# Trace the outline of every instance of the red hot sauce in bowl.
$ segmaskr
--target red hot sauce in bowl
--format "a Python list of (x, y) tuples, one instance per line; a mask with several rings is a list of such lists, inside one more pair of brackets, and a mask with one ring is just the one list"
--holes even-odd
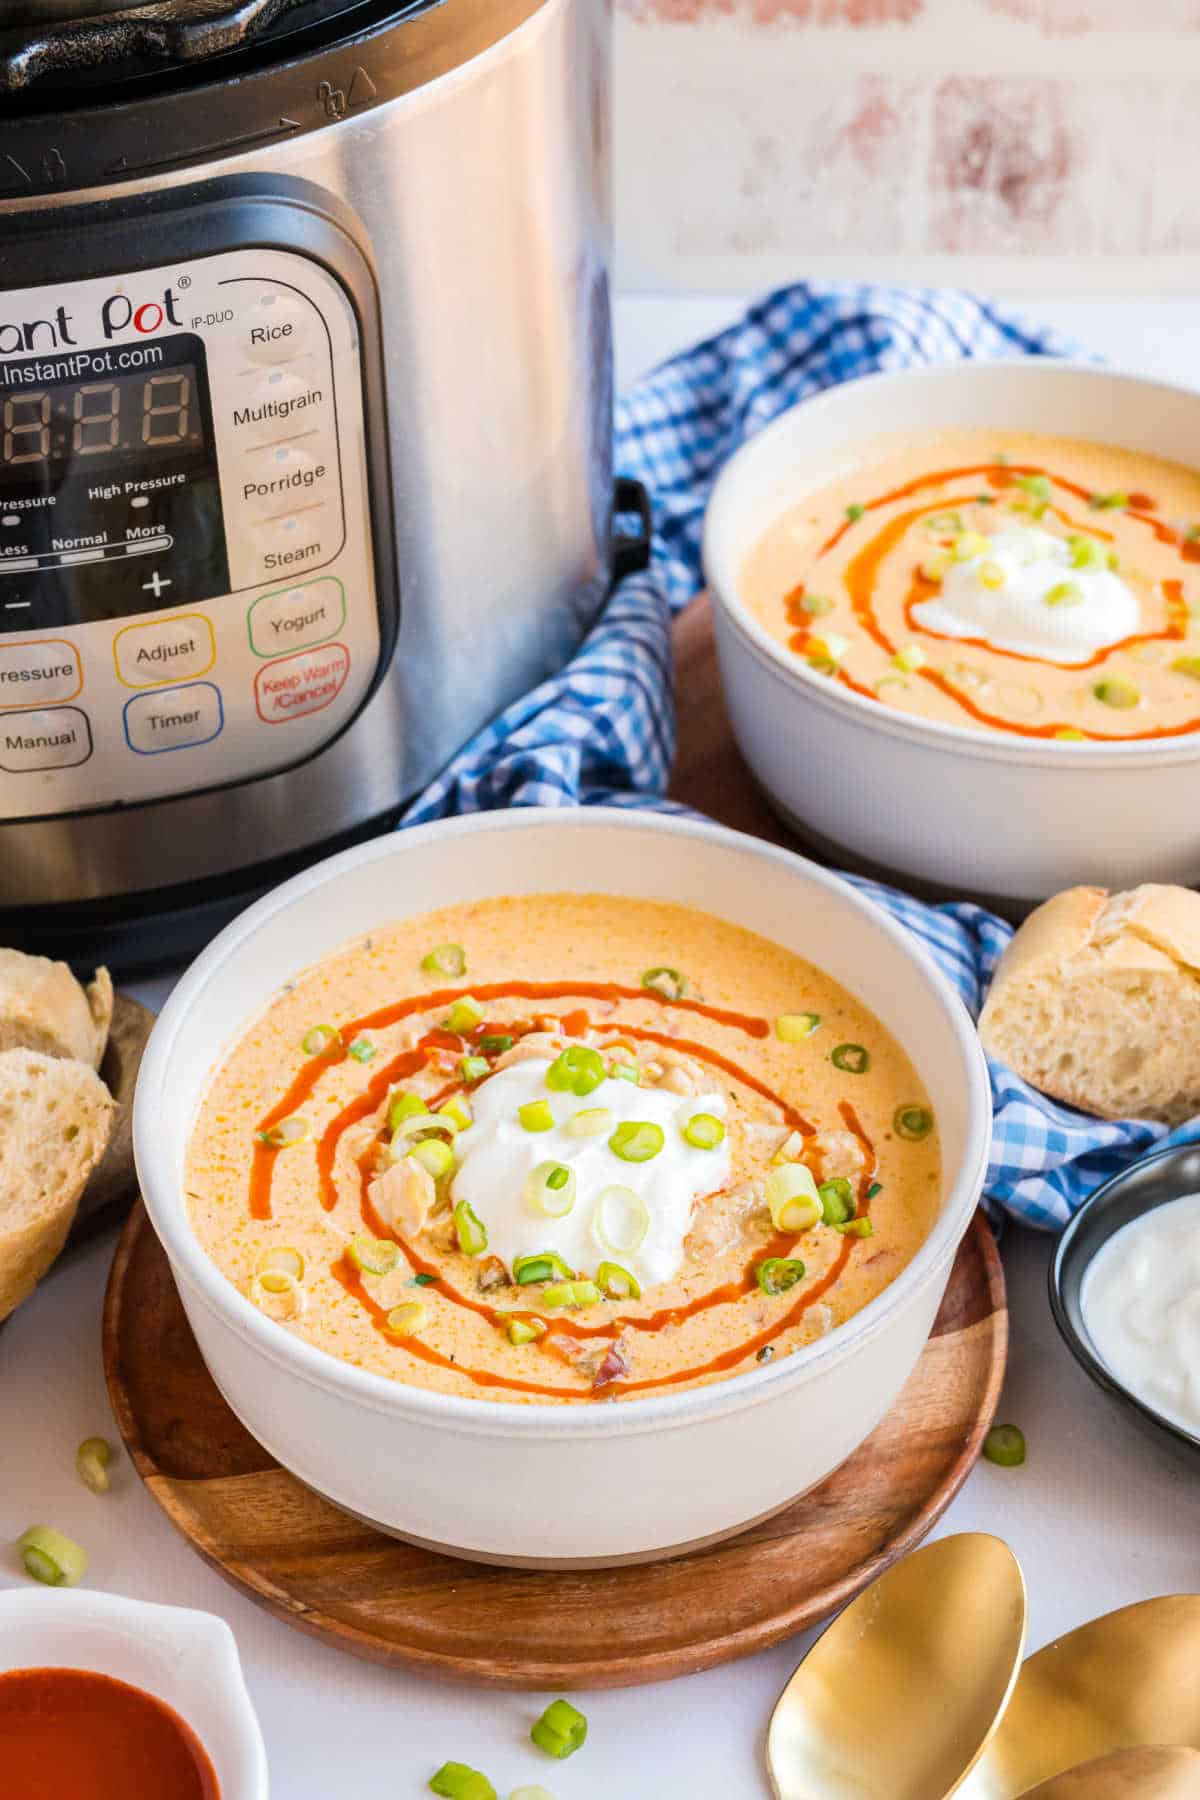
[(31, 1668), (0, 1674), (0, 1791), (7, 1800), (220, 1800), (220, 1790), (210, 1759), (192, 1728), (167, 1704), (143, 1690), (101, 1674), (72, 1668)]

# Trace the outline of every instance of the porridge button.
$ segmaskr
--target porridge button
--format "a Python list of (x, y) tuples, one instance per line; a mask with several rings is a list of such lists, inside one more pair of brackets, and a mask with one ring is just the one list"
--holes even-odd
[(202, 675), (211, 668), (215, 659), (215, 642), (211, 624), (201, 613), (190, 613), (124, 627), (114, 638), (114, 653), (118, 677), (126, 686), (147, 687)]
[(132, 698), (124, 707), (124, 725), (128, 746), (139, 754), (151, 755), (193, 747), (210, 742), (222, 731), (224, 721), (222, 701), (218, 688), (209, 682), (199, 682)]
[(334, 636), (342, 627), (346, 614), (344, 589), (339, 579), (328, 577), (279, 590), (261, 597), (252, 604), (248, 617), (251, 647), (259, 657), (276, 657), (283, 653), (306, 648)]
[(260, 718), (268, 724), (281, 724), (322, 710), (333, 702), (347, 681), (350, 664), (349, 650), (339, 642), (264, 665), (257, 673), (254, 684), (256, 704)]

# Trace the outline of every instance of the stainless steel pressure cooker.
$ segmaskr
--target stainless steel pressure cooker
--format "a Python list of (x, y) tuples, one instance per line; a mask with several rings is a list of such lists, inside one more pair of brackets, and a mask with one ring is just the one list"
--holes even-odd
[(143, 961), (188, 949), (230, 904), (317, 853), (385, 827), (477, 727), (569, 657), (612, 579), (611, 366), (608, 288), (608, 0), (139, 0), (16, 0), (0, 22), (0, 941)]

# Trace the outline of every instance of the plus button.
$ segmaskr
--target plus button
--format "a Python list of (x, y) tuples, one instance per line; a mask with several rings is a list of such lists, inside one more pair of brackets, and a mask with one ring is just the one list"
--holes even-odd
[(152, 574), (150, 580), (142, 584), (143, 591), (152, 591), (156, 599), (160, 597), (163, 591), (172, 584), (171, 580), (162, 578), (156, 569)]

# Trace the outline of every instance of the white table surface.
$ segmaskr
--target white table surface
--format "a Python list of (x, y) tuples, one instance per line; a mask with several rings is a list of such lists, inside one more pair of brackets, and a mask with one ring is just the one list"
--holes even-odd
[[(91, 1584), (118, 1593), (210, 1609), (233, 1626), (267, 1742), (275, 1800), (418, 1800), (433, 1769), (450, 1757), (488, 1771), (502, 1798), (518, 1783), (542, 1782), (561, 1800), (763, 1800), (762, 1740), (774, 1698), (810, 1640), (806, 1636), (717, 1671), (662, 1686), (577, 1696), (591, 1724), (586, 1749), (564, 1765), (551, 1764), (528, 1744), (528, 1725), (549, 1696), (492, 1693), (443, 1685), (358, 1663), (279, 1624), (227, 1587), (177, 1536), (122, 1459), (110, 1496), (100, 1500), (83, 1489), (73, 1471), (74, 1448), (97, 1431), (115, 1437), (98, 1351), (101, 1298), (116, 1236), (112, 1231), (68, 1260), (0, 1336), (0, 1546), (34, 1521), (52, 1523), (78, 1538), (91, 1552)], [(1019, 1422), (1028, 1437), (1029, 1461), (1015, 1472), (979, 1465), (938, 1529), (995, 1531), (1021, 1558), (1030, 1588), (1030, 1648), (1098, 1613), (1147, 1596), (1199, 1587), (1200, 1489), (1196, 1466), (1171, 1446), (1154, 1442), (1117, 1413), (1078, 1370), (1056, 1334), (1044, 1295), (1049, 1242), (1016, 1230), (1005, 1241), (1013, 1343), (1001, 1416)], [(1119, 362), (1164, 375), (1200, 371), (1200, 308), (1181, 302), (1059, 301), (1024, 311), (1048, 319)], [(729, 298), (629, 296), (617, 305), (618, 363), (623, 380), (732, 316), (739, 303)], [(21, 1581), (12, 1551), (0, 1548), (0, 1589)], [(169, 982), (134, 989), (150, 1004), (160, 1004)]]

